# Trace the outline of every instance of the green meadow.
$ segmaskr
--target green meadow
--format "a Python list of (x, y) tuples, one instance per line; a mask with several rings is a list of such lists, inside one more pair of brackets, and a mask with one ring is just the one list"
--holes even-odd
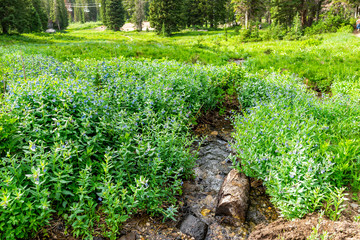
[(355, 194), (360, 190), (360, 64), (360, 38), (348, 32), (331, 33), (301, 37), (297, 40), (264, 40), (268, 30), (259, 30), (255, 43), (245, 38), (246, 32), (229, 29), (210, 31), (198, 31), (186, 30), (175, 33), (170, 37), (161, 37), (152, 32), (118, 32), (98, 30), (99, 23), (71, 24), (67, 30), (56, 34), (36, 33), (17, 35), (0, 35), (0, 188), (0, 239), (29, 238), (49, 224), (55, 215), (60, 216), (73, 236), (91, 239), (95, 234), (116, 240), (123, 223), (134, 215), (142, 213), (172, 219), (176, 218), (179, 197), (182, 193), (183, 181), (192, 178), (196, 156), (190, 150), (194, 137), (191, 130), (201, 112), (221, 107), (226, 94), (236, 96), (242, 111), (233, 113), (234, 139), (232, 146), (235, 152), (231, 159), (235, 168), (249, 176), (262, 180), (272, 201), (283, 216), (289, 219), (299, 218), (322, 209), (331, 220), (338, 220), (342, 211), (346, 190), (355, 193), (353, 201), (359, 201)]

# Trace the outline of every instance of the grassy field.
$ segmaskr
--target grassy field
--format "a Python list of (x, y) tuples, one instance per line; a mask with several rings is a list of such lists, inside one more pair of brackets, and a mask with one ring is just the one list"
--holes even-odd
[(309, 37), (305, 37), (301, 40), (295, 41), (272, 41), (250, 42), (244, 43), (241, 31), (237, 34), (234, 30), (202, 31), (185, 31), (177, 33), (169, 38), (162, 37), (150, 32), (123, 32), (101, 31), (89, 28), (98, 27), (98, 23), (83, 25), (72, 25), (67, 32), (50, 35), (45, 33), (33, 34), (26, 34), (19, 36), (0, 36), (0, 45), (9, 51), (20, 50), (27, 54), (41, 54), (53, 57), (61, 61), (77, 58), (86, 59), (93, 58), (97, 59), (110, 58), (122, 56), (126, 57), (175, 60), (187, 63), (193, 63), (223, 65), (232, 59), (246, 59), (245, 66), (251, 71), (269, 70), (274, 71), (287, 71), (307, 80), (312, 87), (324, 92), (330, 92), (333, 87), (336, 94), (350, 91), (353, 96), (360, 88), (360, 67), (358, 63), (360, 56), (360, 39), (349, 33), (335, 33)]
[[(73, 235), (90, 238), (98, 234), (111, 239), (117, 239), (121, 224), (134, 214), (144, 213), (172, 218), (176, 216), (177, 198), (181, 193), (183, 180), (191, 177), (195, 158), (188, 148), (192, 142), (190, 126), (196, 122), (197, 113), (220, 105), (226, 94), (236, 94), (244, 112), (234, 114), (235, 133), (233, 146), (238, 158), (232, 158), (235, 167), (252, 177), (262, 179), (276, 206), (286, 218), (302, 217), (307, 213), (323, 209), (331, 219), (336, 220), (343, 209), (344, 187), (356, 192), (360, 190), (360, 147), (359, 68), (357, 64), (359, 39), (350, 34), (339, 33), (322, 35), (295, 41), (279, 41), (242, 43), (241, 36), (234, 31), (182, 32), (166, 39), (149, 32), (116, 32), (91, 30), (99, 24), (87, 25), (72, 26), (67, 32), (54, 34), (26, 34), (19, 36), (0, 36), (0, 155), (1, 163), (0, 188), (0, 238), (27, 238), (42, 230), (55, 214), (62, 217)], [(310, 84), (325, 92), (333, 92), (331, 97), (318, 98), (309, 88)], [(227, 61), (241, 58), (246, 60), (241, 67)], [(304, 85), (305, 77), (310, 83)]]

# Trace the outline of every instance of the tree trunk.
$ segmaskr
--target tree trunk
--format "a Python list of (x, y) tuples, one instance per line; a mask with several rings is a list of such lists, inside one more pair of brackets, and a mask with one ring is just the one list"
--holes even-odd
[(268, 11), (267, 18), (267, 23), (270, 24), (271, 24), (271, 13), (272, 12)]
[(355, 11), (354, 17), (357, 18), (357, 9), (358, 7), (356, 5), (355, 9), (354, 13)]
[(317, 3), (316, 17), (316, 21), (319, 21), (320, 14), (322, 7), (321, 7), (324, 0), (319, 0), (318, 5)]
[(2, 30), (3, 34), (8, 34), (9, 33), (8, 29), (8, 25), (7, 27), (6, 23), (2, 23)]
[(301, 13), (301, 21), (302, 27), (308, 26), (307, 25), (307, 11), (305, 8)]
[(248, 8), (245, 13), (245, 29), (248, 29)]

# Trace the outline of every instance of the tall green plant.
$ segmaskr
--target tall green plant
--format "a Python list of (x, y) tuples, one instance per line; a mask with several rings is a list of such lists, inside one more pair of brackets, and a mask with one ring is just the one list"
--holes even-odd
[(180, 26), (182, 26), (183, 22), (182, 16), (182, 12), (183, 6), (182, 8), (183, 0), (158, 0), (156, 1), (152, 1), (150, 5), (150, 13), (149, 18), (152, 26), (154, 27), (158, 34), (162, 33), (164, 31), (167, 35), (171, 35), (172, 32), (179, 30)]
[(112, 30), (120, 30), (120, 28), (124, 25), (125, 21), (125, 12), (123, 8), (122, 1), (123, 0), (106, 0), (106, 11), (105, 16), (106, 14), (106, 19), (105, 23), (108, 28)]

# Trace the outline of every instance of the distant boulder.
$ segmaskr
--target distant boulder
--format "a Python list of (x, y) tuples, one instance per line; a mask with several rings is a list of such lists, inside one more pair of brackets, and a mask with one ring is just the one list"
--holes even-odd
[(56, 30), (52, 28), (48, 29), (47, 28), (46, 33), (56, 33)]

